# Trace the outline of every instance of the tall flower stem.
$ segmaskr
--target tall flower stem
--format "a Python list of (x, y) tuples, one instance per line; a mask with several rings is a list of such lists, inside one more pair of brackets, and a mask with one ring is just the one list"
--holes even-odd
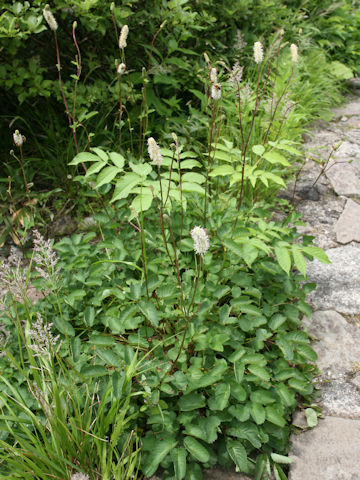
[[(68, 104), (66, 98), (63, 86), (62, 79), (61, 70), (60, 51), (56, 31), (54, 31), (54, 35), (56, 48), (57, 62), (57, 66), (59, 82), (59, 86), (65, 108), (65, 110), (68, 120), (69, 125), (72, 131), (73, 138), (75, 147), (77, 153), (79, 153), (79, 149), (77, 139), (75, 126), (73, 124), (73, 120), (71, 116)], [(81, 162), (83, 168), (86, 173), (87, 170), (85, 164)]]

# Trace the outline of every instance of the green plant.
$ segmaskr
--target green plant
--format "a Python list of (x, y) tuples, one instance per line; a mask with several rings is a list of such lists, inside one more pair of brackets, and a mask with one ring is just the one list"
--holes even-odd
[[(137, 412), (129, 412), (132, 395), (144, 395), (141, 391), (133, 393), (131, 385), (139, 367), (136, 354), (128, 365), (114, 369), (112, 382), (91, 381), (85, 372), (81, 373), (73, 366), (81, 351), (79, 342), (71, 342), (71, 355), (68, 356), (70, 345), (67, 341), (61, 342), (51, 331), (52, 324), (47, 324), (40, 315), (32, 312), (26, 292), (26, 279), (20, 275), (20, 266), (16, 265), (18, 273), (11, 272), (9, 264), (2, 268), (2, 283), (8, 289), (13, 305), (9, 315), (15, 326), (12, 333), (16, 336), (19, 355), (14, 353), (11, 343), (5, 352), (11, 366), (16, 372), (16, 381), (1, 377), (2, 386), (0, 398), (0, 472), (1, 478), (12, 478), (37, 479), (56, 478), (60, 480), (73, 478), (76, 472), (81, 472), (88, 479), (125, 479), (136, 478), (139, 461), (138, 441), (134, 431), (130, 431), (128, 424), (137, 416)], [(54, 258), (44, 258), (45, 250), (37, 249), (36, 265), (39, 271), (47, 281), (48, 292), (56, 289), (59, 279), (55, 266)], [(27, 317), (27, 323), (23, 324), (21, 312)], [(16, 303), (22, 299), (25, 311)], [(44, 245), (41, 237), (37, 237), (40, 247)]]

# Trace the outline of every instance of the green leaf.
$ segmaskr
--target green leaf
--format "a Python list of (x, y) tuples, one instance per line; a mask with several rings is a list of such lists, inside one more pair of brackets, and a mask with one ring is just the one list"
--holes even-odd
[(270, 391), (263, 389), (259, 389), (254, 391), (250, 394), (250, 396), (251, 402), (258, 403), (265, 405), (271, 404), (275, 402), (276, 402), (276, 398), (274, 396)]
[(318, 417), (316, 411), (311, 408), (306, 408), (305, 411), (307, 422), (308, 427), (311, 428), (315, 427), (318, 423)]
[(198, 441), (195, 438), (187, 436), (184, 439), (184, 444), (186, 448), (193, 457), (197, 460), (202, 463), (207, 463), (210, 459), (210, 454), (206, 448)]
[(206, 178), (202, 175), (198, 173), (192, 172), (186, 172), (182, 177), (182, 181), (185, 182), (191, 182), (201, 184), (205, 182), (206, 180)]
[(266, 418), (272, 423), (282, 428), (286, 425), (286, 422), (283, 416), (279, 413), (278, 409), (274, 406), (267, 406), (265, 407), (266, 413)]
[(95, 321), (95, 311), (94, 307), (88, 306), (87, 306), (84, 311), (84, 320), (85, 324), (89, 327), (92, 327)]
[(178, 402), (179, 409), (182, 411), (189, 411), (196, 410), (205, 406), (205, 398), (203, 395), (196, 393), (191, 393), (181, 397)]
[(261, 442), (259, 436), (259, 432), (258, 428), (254, 423), (249, 421), (241, 422), (237, 427), (230, 429), (229, 434), (238, 438), (249, 440), (248, 441), (256, 448), (261, 448)]
[(158, 326), (160, 317), (159, 318), (159, 313), (154, 305), (151, 301), (145, 301), (143, 300), (138, 303), (139, 308), (143, 314), (150, 322), (152, 326)]
[(55, 325), (59, 332), (65, 335), (73, 337), (74, 335), (75, 337), (75, 331), (72, 325), (67, 321), (66, 320), (55, 317), (54, 322)]
[(275, 463), (284, 464), (290, 464), (292, 463), (292, 459), (286, 456), (275, 453), (271, 453), (271, 457), (272, 459)]
[(111, 182), (120, 171), (118, 168), (113, 166), (109, 166), (109, 167), (104, 168), (98, 176), (96, 180), (96, 187), (98, 188), (105, 184), (107, 184)]
[(245, 404), (247, 405), (242, 405), (232, 406), (228, 408), (229, 413), (240, 422), (244, 422), (248, 420), (250, 417), (250, 408), (249, 404)]
[(224, 176), (232, 174), (235, 172), (234, 168), (230, 165), (220, 165), (211, 171), (209, 174), (210, 177)]
[(131, 206), (136, 212), (140, 213), (141, 211), (145, 211), (149, 209), (151, 206), (153, 200), (153, 196), (150, 190), (150, 193), (145, 193), (145, 192), (135, 197), (131, 204)]
[(142, 177), (146, 177), (151, 173), (152, 169), (151, 165), (147, 163), (139, 164), (135, 164), (131, 162), (129, 162), (130, 167), (134, 173)]
[(282, 246), (275, 246), (274, 248), (275, 254), (279, 263), (280, 267), (288, 274), (289, 274), (291, 265), (291, 260), (289, 252), (287, 248)]
[(263, 157), (265, 159), (270, 163), (273, 164), (280, 164), (284, 166), (290, 166), (290, 164), (283, 155), (282, 155), (278, 152), (271, 151), (264, 154)]
[(97, 377), (107, 375), (109, 372), (104, 365), (85, 365), (81, 370), (80, 372), (82, 376), (89, 377)]
[(173, 462), (174, 466), (175, 478), (177, 480), (183, 480), (186, 474), (186, 458), (187, 456), (186, 451), (184, 448), (180, 447), (181, 448), (176, 448), (171, 451), (171, 458)]
[(160, 464), (176, 445), (178, 441), (174, 438), (168, 439), (157, 441), (157, 442), (152, 450), (151, 454), (149, 457), (149, 462), (145, 464), (143, 472), (145, 476), (150, 477), (155, 473), (158, 468)]
[(142, 181), (141, 177), (134, 173), (127, 173), (119, 180), (117, 182), (115, 186), (114, 193), (110, 203), (125, 198), (130, 194), (132, 189)]
[(257, 155), (262, 156), (265, 151), (265, 147), (262, 145), (255, 145), (252, 147), (252, 151)]
[(302, 248), (303, 252), (304, 252), (319, 260), (322, 263), (326, 264), (330, 264), (331, 262), (327, 255), (326, 254), (321, 248), (314, 246), (303, 246)]
[(248, 463), (246, 450), (240, 441), (236, 441), (231, 439), (226, 439), (226, 447), (229, 454), (236, 466), (239, 471), (247, 473), (248, 471)]
[(272, 330), (276, 330), (286, 321), (286, 317), (283, 315), (279, 314), (275, 314), (270, 320), (269, 322), (269, 326), (271, 329)]
[(316, 362), (317, 358), (318, 358), (316, 353), (309, 345), (299, 344), (295, 346), (295, 348), (298, 354), (299, 354), (303, 357), (311, 362)]
[(79, 152), (81, 153), (77, 154), (71, 162), (69, 162), (69, 165), (77, 165), (84, 162), (97, 162), (99, 161), (99, 157), (98, 156), (88, 152)]
[(268, 371), (264, 368), (257, 365), (249, 365), (248, 368), (249, 371), (258, 377), (262, 380), (267, 382), (268, 381), (270, 380), (270, 375)]
[(311, 394), (313, 390), (313, 386), (311, 383), (300, 380), (296, 378), (290, 378), (288, 381), (288, 385), (292, 388), (297, 391), (303, 395), (307, 395)]
[(91, 334), (89, 338), (89, 343), (90, 343), (94, 345), (105, 346), (110, 346), (115, 344), (115, 340), (113, 336), (102, 334)]
[(120, 154), (116, 152), (110, 152), (109, 155), (110, 158), (116, 167), (120, 170), (122, 170), (124, 166), (125, 161), (124, 157)]
[(294, 392), (293, 392), (287, 387), (283, 383), (279, 383), (276, 387), (276, 391), (280, 398), (283, 405), (287, 407), (293, 407), (296, 402)]
[(263, 424), (265, 420), (265, 410), (263, 406), (259, 403), (252, 403), (250, 409), (250, 413), (255, 422), (259, 425)]
[(298, 246), (294, 245), (292, 247), (292, 253), (294, 261), (295, 264), (298, 270), (305, 276), (306, 274), (306, 261)]
[(330, 64), (330, 68), (331, 74), (335, 76), (337, 79), (342, 80), (346, 80), (350, 79), (354, 76), (352, 71), (349, 67), (338, 61), (332, 61)]
[(205, 192), (204, 188), (199, 185), (199, 184), (191, 182), (185, 182), (183, 183), (182, 184), (182, 188), (183, 192), (193, 192), (198, 193), (204, 195), (205, 193)]
[(93, 174), (97, 173), (108, 164), (104, 163), (106, 162), (100, 161), (98, 162), (96, 162), (89, 167), (85, 175), (85, 179)]
[(105, 162), (109, 161), (108, 160), (108, 155), (101, 149), (97, 147), (92, 147), (91, 150), (92, 151)]
[(217, 410), (222, 411), (228, 404), (229, 399), (230, 395), (230, 385), (226, 383), (221, 383), (216, 386), (214, 394), (209, 398), (208, 403), (210, 410)]

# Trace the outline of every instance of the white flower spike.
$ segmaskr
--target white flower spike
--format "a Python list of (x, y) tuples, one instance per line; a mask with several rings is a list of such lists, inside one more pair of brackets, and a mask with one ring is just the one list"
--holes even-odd
[(203, 227), (197, 226), (192, 229), (190, 233), (192, 238), (194, 242), (194, 249), (195, 253), (202, 255), (204, 255), (208, 250), (210, 246), (209, 237), (207, 231)]
[(162, 164), (162, 157), (161, 150), (159, 146), (153, 137), (149, 137), (151, 138), (148, 138), (148, 152), (153, 164), (157, 165), (159, 168)]
[(254, 48), (254, 57), (255, 63), (260, 64), (263, 60), (263, 47), (261, 43), (262, 42), (255, 42), (254, 45), (253, 50)]

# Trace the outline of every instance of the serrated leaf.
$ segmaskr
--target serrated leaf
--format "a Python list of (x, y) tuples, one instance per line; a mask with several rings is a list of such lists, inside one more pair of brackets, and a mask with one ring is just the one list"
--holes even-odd
[(293, 245), (292, 248), (292, 253), (294, 261), (295, 264), (298, 270), (304, 275), (306, 275), (306, 261), (303, 255), (300, 250), (298, 246)]
[(257, 365), (249, 365), (248, 368), (249, 371), (258, 377), (262, 380), (266, 382), (268, 382), (270, 379), (270, 375), (268, 371), (264, 368)]
[(252, 403), (250, 409), (250, 413), (256, 424), (260, 425), (264, 423), (266, 415), (265, 414), (265, 410), (263, 406), (259, 403)]
[(290, 391), (291, 390), (282, 383), (279, 383), (276, 387), (276, 391), (280, 398), (284, 406), (289, 407), (293, 406), (296, 402), (294, 392)]
[(189, 411), (196, 410), (205, 406), (205, 398), (203, 395), (196, 393), (191, 393), (181, 397), (178, 402), (179, 409), (182, 411)]
[(171, 452), (171, 458), (173, 462), (174, 466), (175, 478), (177, 480), (183, 480), (186, 474), (186, 458), (187, 456), (185, 448), (181, 447), (179, 448), (173, 449)]
[(211, 397), (209, 398), (208, 403), (210, 410), (215, 410), (222, 411), (228, 404), (229, 399), (230, 395), (230, 385), (226, 383), (221, 383), (216, 386), (215, 391)]
[(303, 246), (302, 248), (303, 252), (304, 252), (310, 255), (318, 260), (322, 263), (326, 264), (330, 264), (331, 262), (327, 255), (321, 248), (314, 246)]
[(124, 157), (120, 154), (116, 152), (111, 152), (110, 151), (109, 156), (111, 160), (118, 169), (122, 170), (124, 166), (125, 161)]
[(119, 172), (118, 168), (113, 166), (109, 166), (109, 167), (104, 168), (98, 176), (96, 180), (96, 187), (98, 188), (105, 184), (107, 184), (111, 182)]
[(85, 365), (81, 370), (80, 372), (82, 376), (89, 377), (97, 377), (107, 375), (109, 372), (104, 365)]
[(144, 316), (148, 319), (152, 326), (158, 326), (160, 318), (159, 313), (154, 304), (150, 301), (147, 301), (143, 300), (137, 303), (141, 312)]
[(261, 156), (262, 156), (265, 151), (265, 147), (262, 145), (254, 145), (252, 148), (252, 150), (256, 155)]
[(199, 184), (191, 182), (185, 182), (182, 184), (182, 188), (183, 192), (193, 192), (198, 193), (204, 195), (205, 193), (205, 192), (204, 188), (199, 185)]
[(192, 172), (188, 172), (184, 174), (183, 173), (182, 180), (184, 182), (191, 182), (201, 184), (205, 182), (206, 180), (206, 178), (202, 175), (198, 173)]
[(243, 422), (247, 421), (250, 417), (250, 408), (249, 404), (244, 405), (231, 406), (228, 410), (231, 415), (238, 420), (238, 421)]
[(129, 165), (133, 172), (141, 177), (146, 177), (151, 173), (152, 169), (151, 165), (147, 163), (139, 164), (135, 164), (131, 162), (129, 162)]
[(272, 423), (282, 428), (286, 425), (286, 422), (284, 418), (279, 412), (275, 406), (267, 406), (265, 407), (266, 413), (266, 418)]
[(275, 246), (274, 248), (275, 254), (281, 268), (288, 274), (289, 274), (291, 266), (291, 260), (289, 252), (287, 248), (282, 246)]
[(93, 154), (89, 152), (81, 152), (75, 156), (71, 162), (69, 162), (69, 165), (77, 165), (84, 162), (97, 162), (101, 159), (98, 156)]
[(108, 164), (104, 163), (106, 162), (100, 161), (98, 162), (96, 162), (89, 167), (86, 172), (85, 177), (86, 178), (92, 175), (93, 174), (97, 173)]
[(211, 171), (209, 174), (210, 177), (224, 176), (232, 174), (235, 172), (234, 168), (230, 165), (220, 165)]
[[(135, 211), (139, 213), (142, 211), (147, 211), (151, 206), (153, 200), (153, 196), (151, 192), (151, 191), (148, 193), (144, 191), (145, 192), (141, 194), (136, 196), (133, 201), (132, 200), (131, 206)], [(129, 221), (131, 218), (130, 216)]]
[(296, 345), (296, 350), (298, 354), (299, 354), (311, 362), (316, 362), (316, 361), (318, 357), (315, 351), (308, 345), (303, 344), (300, 344)]
[(105, 162), (109, 161), (108, 160), (108, 156), (103, 150), (98, 147), (92, 147), (91, 150), (92, 151), (97, 155)]
[(127, 173), (116, 183), (112, 199), (111, 199), (110, 203), (125, 198), (130, 194), (132, 189), (142, 181), (141, 177), (134, 173)]
[(157, 442), (152, 450), (151, 455), (149, 458), (150, 461), (144, 466), (143, 473), (148, 477), (152, 476), (156, 471), (161, 463), (170, 452), (176, 445), (178, 440), (174, 439), (167, 439), (165, 440), (161, 440)]
[(198, 441), (195, 438), (187, 436), (184, 439), (184, 444), (186, 448), (192, 456), (200, 462), (203, 463), (207, 463), (210, 459), (210, 455), (207, 449)]
[(282, 155), (278, 152), (270, 151), (272, 152), (266, 152), (263, 156), (263, 158), (267, 160), (269, 163), (274, 164), (280, 164), (284, 166), (290, 166), (290, 164), (283, 155)]
[(236, 441), (231, 439), (226, 439), (226, 447), (229, 454), (236, 466), (238, 471), (248, 473), (248, 463), (246, 450), (240, 441)]

